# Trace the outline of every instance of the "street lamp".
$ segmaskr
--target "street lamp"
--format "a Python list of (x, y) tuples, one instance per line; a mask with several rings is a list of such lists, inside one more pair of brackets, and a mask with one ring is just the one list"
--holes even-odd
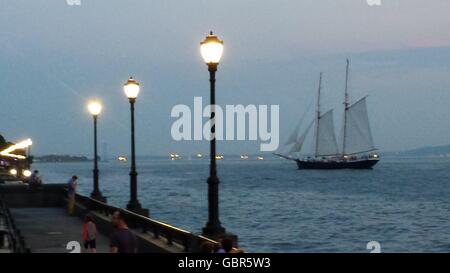
[(106, 202), (106, 198), (101, 194), (99, 187), (99, 176), (98, 163), (97, 140), (97, 123), (98, 115), (101, 113), (102, 109), (102, 104), (97, 100), (91, 100), (88, 104), (88, 109), (90, 113), (93, 117), (94, 123), (94, 158), (93, 181), (93, 190), (91, 194), (91, 198), (95, 199), (102, 202)]
[[(212, 237), (218, 237), (225, 234), (225, 228), (221, 226), (219, 218), (219, 179), (217, 175), (216, 160), (216, 148), (215, 129), (215, 125), (211, 125), (210, 153), (210, 173), (207, 181), (208, 185), (208, 221), (203, 229), (203, 234)], [(210, 101), (211, 109), (210, 120), (214, 119), (215, 115), (215, 76), (219, 62), (223, 52), (223, 41), (219, 40), (212, 32), (200, 43), (200, 49), (202, 57), (207, 65), (210, 76)]]
[(130, 199), (127, 205), (127, 209), (136, 213), (148, 216), (148, 210), (143, 209), (137, 198), (137, 176), (135, 154), (135, 133), (134, 110), (134, 106), (137, 97), (139, 93), (140, 89), (139, 83), (130, 77), (124, 85), (124, 90), (125, 94), (128, 98), (130, 103), (131, 119), (131, 167), (129, 175), (130, 175)]

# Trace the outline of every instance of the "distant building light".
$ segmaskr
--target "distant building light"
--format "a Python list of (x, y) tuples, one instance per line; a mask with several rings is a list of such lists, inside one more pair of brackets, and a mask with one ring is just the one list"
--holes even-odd
[(24, 175), (22, 176), (29, 177), (30, 177), (32, 173), (31, 172), (30, 170), (23, 170), (22, 174)]

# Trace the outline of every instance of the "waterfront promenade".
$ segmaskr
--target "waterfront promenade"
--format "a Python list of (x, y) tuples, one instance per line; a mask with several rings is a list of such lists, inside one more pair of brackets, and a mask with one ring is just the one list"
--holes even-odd
[[(81, 247), (81, 252), (84, 252), (82, 241), (82, 228), (83, 222), (81, 218), (68, 216), (64, 210), (60, 208), (18, 208), (10, 210), (17, 227), (20, 229), (24, 237), (26, 247), (33, 253), (66, 253), (71, 252), (72, 248), (67, 249), (68, 242), (79, 242)], [(97, 253), (109, 253), (109, 244), (108, 237), (102, 233), (97, 233)]]
[(111, 222), (111, 216), (114, 211), (120, 210), (124, 216), (132, 232), (136, 235), (138, 242), (138, 253), (170, 253), (199, 252), (201, 244), (207, 242), (217, 245), (217, 242), (207, 238), (150, 218), (80, 195), (76, 196), (75, 216), (69, 216), (66, 212), (66, 192), (65, 185), (61, 184), (44, 185), (38, 188), (31, 188), (27, 185), (22, 184), (16, 185), (0, 185), (1, 213), (0, 213), (2, 236), (2, 243), (0, 247), (0, 252), (64, 253), (73, 252), (72, 248), (67, 249), (67, 244), (71, 242), (80, 245), (83, 253), (82, 238), (82, 231), (83, 219), (86, 214), (90, 214), (96, 223), (98, 232), (97, 249), (100, 253), (109, 252), (109, 237), (113, 230), (113, 226)]

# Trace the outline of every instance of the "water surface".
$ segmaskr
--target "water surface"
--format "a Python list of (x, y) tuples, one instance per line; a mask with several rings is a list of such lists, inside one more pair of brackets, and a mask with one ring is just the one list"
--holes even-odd
[[(295, 163), (274, 158), (262, 161), (245, 161), (226, 159), (218, 162), (219, 176), (221, 180), (220, 191), (221, 220), (227, 230), (238, 235), (240, 246), (252, 252), (367, 252), (366, 243), (373, 240), (380, 242), (383, 252), (450, 252), (450, 158), (385, 158), (372, 170), (297, 170)], [(208, 160), (202, 159), (171, 161), (165, 157), (138, 161), (139, 198), (143, 206), (150, 209), (151, 217), (194, 232), (200, 232), (207, 218), (207, 188)], [(129, 199), (129, 164), (113, 161), (100, 164), (100, 188), (111, 204), (124, 207)], [(36, 163), (33, 167), (40, 170), (46, 183), (64, 183), (73, 173), (79, 176), (79, 192), (89, 194), (92, 188), (92, 162), (77, 163)]]

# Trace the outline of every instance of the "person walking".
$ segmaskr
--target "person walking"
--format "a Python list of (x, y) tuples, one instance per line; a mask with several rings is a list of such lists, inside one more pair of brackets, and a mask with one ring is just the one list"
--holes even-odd
[(73, 176), (72, 177), (68, 182), (67, 184), (68, 188), (68, 213), (69, 215), (73, 215), (74, 214), (75, 202), (75, 196), (77, 185), (78, 176)]
[(113, 213), (112, 218), (112, 222), (115, 228), (115, 230), (110, 239), (110, 247), (111, 253), (137, 253), (137, 239), (135, 235), (129, 230), (123, 215), (121, 211), (118, 210)]
[(91, 214), (90, 216), (89, 214), (85, 216), (85, 218), (83, 226), (83, 238), (85, 251), (89, 253), (96, 253), (96, 239), (97, 231), (96, 226), (93, 220)]

